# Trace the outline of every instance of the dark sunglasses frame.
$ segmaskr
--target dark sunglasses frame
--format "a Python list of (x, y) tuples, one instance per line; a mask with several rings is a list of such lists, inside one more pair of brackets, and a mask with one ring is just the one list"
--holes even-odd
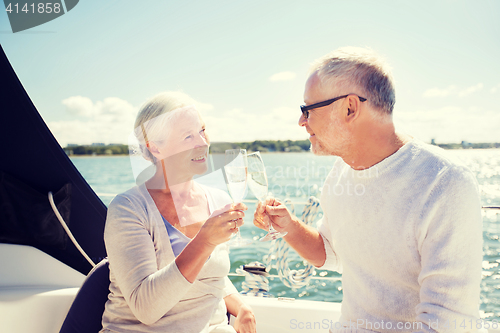
[[(309, 119), (309, 110), (326, 106), (331, 104), (338, 100), (339, 100), (353, 94), (348, 94), (324, 101), (309, 105), (304, 105), (300, 106), (303, 115), (305, 119)], [(361, 102), (365, 102), (368, 99), (356, 95), (359, 99)]]

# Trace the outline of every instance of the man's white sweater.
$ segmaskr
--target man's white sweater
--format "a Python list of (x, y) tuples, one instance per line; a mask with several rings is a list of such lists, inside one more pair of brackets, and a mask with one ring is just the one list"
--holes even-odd
[(356, 171), (338, 158), (323, 187), (321, 201), (324, 217), (317, 227), (324, 239), (327, 258), (323, 268), (342, 272), (343, 296), (341, 322), (345, 328), (332, 327), (333, 332), (460, 332), (477, 331), (482, 257), (482, 223), (477, 183), (473, 174), (463, 165), (450, 159), (445, 151), (414, 139), (405, 145), (395, 153), (369, 169)]

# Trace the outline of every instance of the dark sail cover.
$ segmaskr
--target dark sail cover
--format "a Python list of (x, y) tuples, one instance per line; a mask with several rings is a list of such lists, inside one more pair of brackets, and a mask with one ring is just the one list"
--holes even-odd
[[(53, 211), (47, 199), (47, 194), (39, 192), (27, 185), (0, 170), (0, 242), (34, 246), (41, 247), (57, 248), (62, 250), (66, 249), (68, 237), (64, 229)], [(54, 195), (54, 201), (59, 212), (63, 218), (66, 224), (70, 224), (71, 190), (71, 184), (69, 183)]]
[[(47, 194), (50, 190), (54, 195), (54, 200), (79, 244), (92, 259), (96, 263), (106, 256), (103, 238), (103, 234), (106, 215), (106, 207), (78, 171), (56, 140), (41, 117), (16, 75), (0, 45), (0, 140), (3, 146), (0, 167), (1, 184), (0, 193), (0, 242), (5, 243), (22, 244), (34, 246), (84, 274), (90, 272), (91, 266), (62, 231), (50, 208)], [(48, 199), (43, 203), (42, 195)]]

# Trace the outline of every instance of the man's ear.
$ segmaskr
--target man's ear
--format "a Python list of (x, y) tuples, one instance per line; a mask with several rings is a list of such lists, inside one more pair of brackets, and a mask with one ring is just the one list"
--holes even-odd
[(354, 121), (358, 116), (360, 111), (360, 102), (358, 98), (354, 95), (349, 95), (347, 98), (347, 112), (345, 115), (345, 119), (347, 123)]

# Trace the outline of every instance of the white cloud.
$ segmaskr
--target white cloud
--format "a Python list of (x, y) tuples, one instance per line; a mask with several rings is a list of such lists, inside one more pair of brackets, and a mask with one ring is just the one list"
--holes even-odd
[(130, 115), (132, 112), (136, 112), (135, 108), (128, 102), (119, 98), (111, 97), (106, 98), (102, 101), (98, 101), (94, 104), (90, 98), (79, 96), (74, 96), (63, 100), (62, 104), (66, 106), (66, 110), (73, 115), (82, 116), (87, 118), (109, 116), (115, 116), (119, 117), (123, 115)]
[(208, 115), (202, 115), (207, 127), (207, 131), (212, 141), (243, 142), (256, 140), (256, 138), (264, 140), (300, 140), (307, 139), (308, 136), (304, 129), (298, 127), (298, 120), (301, 112), (288, 107), (280, 107), (261, 114), (247, 110), (241, 109), (233, 109), (226, 112), (220, 112), (218, 116), (214, 114)]
[(490, 93), (494, 94), (500, 91), (500, 84), (499, 84), (495, 86), (490, 89)]
[(471, 142), (500, 142), (500, 134), (497, 129), (500, 125), (500, 113), (491, 110), (487, 110), (476, 108), (465, 108), (450, 106), (437, 109), (420, 110), (413, 112), (399, 112), (395, 109), (394, 116), (394, 121), (398, 130), (416, 137), (424, 141), (428, 142), (433, 138), (439, 143), (446, 143), (450, 142), (459, 143), (463, 140)]
[(66, 106), (66, 110), (70, 113), (76, 115), (88, 117), (95, 115), (95, 111), (98, 111), (94, 107), (93, 102), (89, 98), (81, 96), (72, 96), (62, 101), (62, 104)]
[(444, 89), (435, 88), (429, 89), (424, 92), (423, 97), (445, 97), (450, 95), (456, 92), (457, 88), (456, 86), (452, 85)]
[[(73, 96), (63, 101), (68, 113), (74, 116), (74, 119), (48, 122), (49, 127), (62, 146), (72, 143), (81, 144), (90, 144), (95, 142), (112, 143), (128, 143), (128, 138), (132, 130), (138, 109), (125, 100), (111, 97), (101, 101), (93, 102), (88, 98), (80, 96)], [(223, 110), (217, 109), (211, 104), (195, 102), (207, 126), (207, 133), (212, 141), (240, 142), (251, 141), (258, 139), (281, 140), (306, 140), (308, 136), (304, 129), (298, 126), (300, 110), (288, 107), (280, 107), (263, 112), (239, 108)]]
[[(72, 96), (61, 101), (66, 108), (67, 113), (75, 119), (48, 122), (49, 127), (59, 142), (63, 147), (70, 143), (83, 144), (90, 144), (95, 142), (110, 143), (128, 143), (128, 136), (132, 130), (138, 110), (138, 108), (131, 105), (128, 101), (114, 97), (109, 97), (99, 101), (93, 102), (90, 98), (81, 96)], [(202, 114), (207, 113), (213, 113), (214, 107), (212, 104), (195, 101), (195, 105)]]
[(482, 83), (478, 83), (477, 85), (469, 87), (460, 91), (459, 93), (459, 97), (463, 97), (469, 95), (478, 91), (482, 90), (483, 86), (483, 84)]
[(212, 104), (196, 102), (195, 105), (196, 107), (201, 113), (206, 112), (212, 111), (214, 108), (214, 106)]
[(293, 80), (296, 76), (297, 75), (293, 72), (289, 71), (284, 71), (286, 72), (280, 72), (275, 74), (270, 77), (269, 76), (269, 81), (273, 82), (278, 81), (286, 81)]
[(128, 135), (132, 129), (135, 119), (138, 110), (128, 102), (119, 98), (113, 97), (106, 98), (102, 101), (92, 102), (89, 98), (80, 96), (74, 96), (61, 101), (66, 107), (68, 113), (77, 117), (72, 120), (65, 120), (48, 122), (48, 125), (54, 135), (62, 146), (66, 146), (68, 143), (89, 144), (96, 142), (111, 143), (126, 143)]
[(301, 114), (301, 113), (299, 108), (294, 109), (289, 107), (279, 107), (272, 110), (271, 110), (270, 114), (275, 121), (283, 122), (288, 123), (292, 123), (296, 125), (298, 124), (298, 120)]
[(463, 97), (474, 93), (478, 91), (482, 90), (483, 86), (482, 82), (477, 84), (463, 89), (459, 89), (456, 85), (451, 85), (448, 87), (443, 89), (437, 88), (428, 89), (423, 93), (423, 97), (427, 98), (438, 97), (456, 96)]

